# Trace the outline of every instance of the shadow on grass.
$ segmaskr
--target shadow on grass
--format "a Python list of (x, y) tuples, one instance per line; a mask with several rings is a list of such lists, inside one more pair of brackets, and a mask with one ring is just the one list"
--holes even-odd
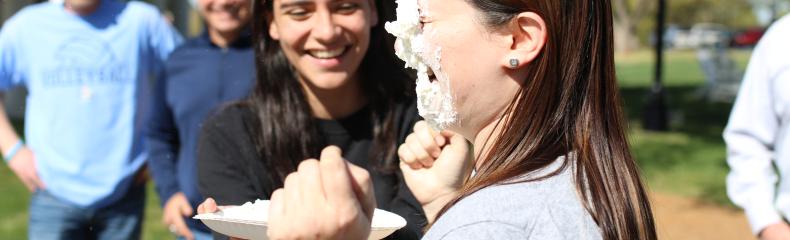
[[(728, 118), (732, 105), (731, 103), (713, 102), (709, 102), (697, 95), (698, 86), (691, 86), (675, 86), (665, 87), (665, 91), (667, 103), (670, 113), (671, 127), (671, 131), (678, 131), (691, 134), (695, 136), (705, 138), (711, 141), (723, 141), (721, 135)], [(623, 87), (621, 92), (625, 106), (626, 117), (630, 120), (642, 121), (642, 113), (646, 104), (649, 88), (645, 87)]]
[(665, 88), (666, 104), (669, 108), (670, 132), (653, 132), (642, 130), (642, 115), (649, 91), (649, 87), (622, 87), (621, 92), (625, 108), (625, 113), (630, 123), (629, 137), (634, 155), (651, 187), (666, 189), (699, 198), (701, 200), (732, 206), (726, 195), (725, 180), (728, 169), (726, 162), (726, 150), (722, 137), (722, 132), (726, 124), (732, 104), (726, 103), (708, 102), (696, 94), (697, 86), (670, 86)]

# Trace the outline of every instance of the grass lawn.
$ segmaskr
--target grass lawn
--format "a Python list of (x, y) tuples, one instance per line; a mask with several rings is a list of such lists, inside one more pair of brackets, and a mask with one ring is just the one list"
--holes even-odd
[[(732, 206), (726, 196), (725, 179), (728, 169), (726, 162), (726, 150), (722, 137), (722, 132), (726, 124), (732, 105), (728, 103), (707, 102), (696, 95), (695, 91), (703, 84), (704, 80), (694, 51), (670, 51), (665, 56), (664, 74), (666, 95), (670, 116), (670, 132), (646, 132), (642, 127), (642, 114), (651, 84), (654, 69), (652, 52), (643, 51), (629, 54), (619, 54), (616, 59), (616, 63), (623, 99), (630, 125), (629, 136), (633, 152), (642, 169), (649, 186), (653, 190), (674, 193), (724, 205)], [(736, 61), (741, 69), (745, 68), (750, 54), (750, 50), (734, 50), (729, 53)]]
[[(693, 93), (704, 81), (694, 52), (668, 52), (666, 56), (665, 73), (667, 97), (671, 115), (671, 131), (662, 133), (648, 132), (641, 129), (641, 114), (652, 79), (653, 71), (652, 52), (644, 51), (631, 53), (618, 55), (616, 65), (627, 114), (630, 122), (629, 133), (634, 153), (652, 190), (674, 193), (724, 205), (729, 205), (724, 188), (727, 166), (725, 162), (725, 149), (721, 134), (727, 119), (731, 105), (726, 103), (709, 103), (697, 98)], [(0, 230), (0, 238), (12, 240), (17, 239), (26, 239), (27, 209), (29, 194), (8, 168), (4, 166), (0, 168)], [(149, 183), (143, 239), (170, 239), (170, 235), (160, 223), (161, 213), (157, 197)], [(739, 50), (731, 52), (743, 68), (748, 59), (749, 51)]]
[[(27, 209), (30, 197), (30, 194), (7, 167), (4, 166), (0, 168), (0, 216), (0, 239), (7, 240), (27, 239), (27, 228), (28, 214)], [(171, 234), (160, 224), (161, 216), (161, 209), (159, 206), (159, 200), (153, 188), (152, 184), (149, 184), (147, 192), (147, 206), (145, 210), (145, 220), (143, 228), (143, 239), (170, 239)]]

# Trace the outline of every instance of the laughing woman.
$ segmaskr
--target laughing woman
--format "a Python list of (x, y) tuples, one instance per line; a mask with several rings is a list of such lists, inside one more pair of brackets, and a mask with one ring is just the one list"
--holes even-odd
[(385, 11), (372, 0), (255, 0), (253, 8), (253, 28), (255, 40), (257, 83), (250, 98), (246, 101), (223, 108), (205, 123), (198, 148), (198, 171), (200, 192), (220, 205), (238, 205), (258, 199), (266, 199), (275, 189), (283, 187), (285, 176), (294, 171), (302, 160), (318, 157), (322, 148), (330, 145), (339, 146), (346, 153), (343, 157), (371, 172), (379, 207), (392, 211), (408, 219), (411, 224), (392, 236), (401, 239), (415, 239), (420, 237), (425, 221), (419, 204), (406, 186), (398, 168), (397, 147), (412, 130), (418, 118), (412, 97), (407, 95), (410, 81), (392, 51), (392, 41), (387, 41), (383, 25)]
[[(620, 100), (614, 72), (611, 3), (607, 0), (422, 0), (399, 0), (398, 21), (389, 29), (401, 39), (400, 55), (411, 66), (422, 70), (417, 85), (425, 103), (423, 115), (431, 125), (459, 133), (442, 132), (443, 141), (416, 141), (436, 134), (425, 128), (418, 128), (399, 150), (405, 180), (424, 210), (431, 225), (424, 239), (657, 239), (649, 202), (625, 136)], [(345, 163), (337, 148), (328, 148), (323, 151), (321, 161), (302, 161), (299, 171), (288, 176), (289, 184), (273, 193), (269, 214), (269, 238), (274, 239), (364, 239), (369, 234), (374, 195), (366, 171)], [(474, 143), (474, 158), (468, 157), (464, 139)], [(438, 158), (426, 153), (438, 148), (443, 149)], [(347, 169), (348, 175), (337, 176), (338, 169)], [(312, 224), (313, 228), (300, 228), (304, 224)]]

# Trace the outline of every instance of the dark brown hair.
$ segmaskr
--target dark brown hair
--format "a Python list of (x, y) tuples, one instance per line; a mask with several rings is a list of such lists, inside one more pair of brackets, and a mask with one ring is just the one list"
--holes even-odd
[(483, 188), (494, 185), (510, 183), (519, 177), (546, 167), (560, 157), (571, 153), (560, 169), (548, 175), (526, 180), (537, 181), (553, 176), (574, 164), (575, 185), (586, 208), (600, 228), (604, 239), (657, 239), (651, 208), (637, 167), (630, 152), (625, 133), (619, 92), (615, 78), (611, 5), (609, 0), (465, 0), (478, 9), (478, 20), (494, 32), (508, 25), (517, 14), (529, 11), (540, 15), (546, 23), (547, 40), (542, 53), (527, 66), (528, 76), (506, 111), (510, 114), (501, 121), (502, 134), (495, 137), (488, 154), (479, 159), (482, 163), (474, 177), (470, 178), (461, 190), (459, 197), (449, 203), (440, 214), (462, 199)]
[[(272, 14), (274, 0), (254, 0), (252, 25), (255, 44), (256, 84), (249, 99), (243, 103), (251, 107), (259, 121), (254, 139), (258, 153), (269, 161), (267, 167), (273, 171), (271, 175), (275, 185), (281, 187), (287, 174), (292, 173), (303, 159), (317, 158), (323, 145), (315, 121), (301, 85), (297, 79), (295, 70), (284, 54), (278, 42), (270, 37), (267, 16)], [(385, 22), (393, 16), (389, 11), (394, 9), (381, 6), (380, 1), (375, 1), (378, 6), (378, 24), (371, 29), (370, 44), (365, 56), (359, 67), (362, 91), (368, 101), (373, 129), (373, 145), (369, 154), (374, 166), (398, 166), (395, 156), (396, 142), (395, 104), (407, 97), (411, 81), (394, 54), (393, 46), (394, 40), (386, 34), (383, 27)]]

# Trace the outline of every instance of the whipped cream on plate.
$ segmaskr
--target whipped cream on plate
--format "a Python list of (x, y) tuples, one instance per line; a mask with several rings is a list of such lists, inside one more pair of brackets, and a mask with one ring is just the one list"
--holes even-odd
[(263, 222), (268, 220), (268, 215), (269, 201), (265, 200), (257, 200), (254, 202), (247, 202), (242, 205), (223, 209), (219, 212), (224, 218), (240, 220), (254, 221), (258, 221)]

